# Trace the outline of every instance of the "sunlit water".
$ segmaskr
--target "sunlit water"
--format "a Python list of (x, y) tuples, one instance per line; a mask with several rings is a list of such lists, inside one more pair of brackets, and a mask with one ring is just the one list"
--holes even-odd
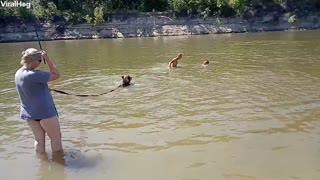
[[(320, 31), (307, 31), (303, 32), (283, 32), (197, 36), (165, 37), (129, 39), (85, 40), (41, 42), (62, 73), (62, 77), (58, 81), (50, 83), (50, 87), (74, 94), (97, 94), (110, 91), (121, 83), (121, 75), (128, 74), (133, 77), (133, 86), (118, 89), (103, 96), (85, 98), (52, 93), (59, 113), (65, 150), (66, 167), (51, 161), (50, 142), (47, 138), (48, 161), (36, 158), (33, 147), (33, 136), (26, 123), (19, 119), (19, 101), (14, 86), (14, 73), (19, 68), (20, 52), (29, 47), (37, 47), (37, 42), (0, 44), (0, 84), (0, 167), (1, 179), (23, 179), (30, 180), (39, 179), (80, 180), (84, 179), (141, 180), (199, 180), (225, 179), (230, 180), (278, 180), (294, 179), (313, 180), (320, 179)], [(179, 51), (184, 55), (176, 69), (169, 70), (166, 65)], [(211, 62), (207, 68), (201, 65), (205, 58)], [(40, 65), (44, 70), (47, 65)]]

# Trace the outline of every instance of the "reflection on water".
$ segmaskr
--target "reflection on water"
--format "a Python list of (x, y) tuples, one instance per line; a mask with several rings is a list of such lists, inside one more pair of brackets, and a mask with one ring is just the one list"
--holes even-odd
[(50, 180), (59, 179), (64, 180), (66, 179), (66, 175), (64, 171), (65, 165), (65, 163), (63, 157), (63, 153), (61, 154), (57, 154), (55, 158), (52, 159), (52, 161), (49, 161), (49, 158), (47, 153), (43, 153), (45, 154), (38, 154), (37, 157), (39, 161), (39, 168), (37, 178), (39, 180), (45, 180), (49, 179)]
[[(62, 77), (58, 81), (50, 83), (50, 87), (74, 94), (97, 94), (109, 91), (121, 84), (121, 75), (129, 74), (133, 79), (134, 85), (116, 90), (101, 96), (86, 98), (52, 93), (60, 116), (61, 128), (65, 150), (62, 163), (57, 163), (52, 155), (44, 159), (33, 158), (32, 134), (26, 124), (18, 118), (18, 98), (14, 89), (13, 74), (19, 66), (19, 52), (35, 43), (24, 43), (0, 44), (0, 55), (3, 59), (0, 63), (1, 76), (0, 83), (0, 167), (3, 176), (9, 179), (20, 179), (9, 167), (22, 168), (25, 179), (109, 179), (265, 179), (320, 179), (320, 143), (319, 139), (320, 131), (320, 93), (320, 38), (318, 30), (303, 32), (281, 32), (246, 34), (144, 38), (136, 39), (116, 39), (42, 42), (44, 46), (62, 72)], [(180, 51), (184, 56), (176, 69), (167, 69), (167, 63)], [(206, 67), (201, 66), (205, 58), (211, 63)], [(34, 167), (39, 167), (38, 172), (34, 171)]]

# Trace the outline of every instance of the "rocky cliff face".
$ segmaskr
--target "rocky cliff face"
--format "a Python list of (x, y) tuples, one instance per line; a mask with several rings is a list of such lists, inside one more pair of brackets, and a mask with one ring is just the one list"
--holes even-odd
[[(65, 22), (45, 23), (38, 24), (37, 27), (38, 33), (41, 40), (56, 40), (79, 39), (117, 38), (136, 37), (169, 36), (207, 34), (230, 33), (252, 32), (269, 31), (277, 31), (303, 29), (320, 29), (320, 15), (310, 15), (296, 19), (292, 23), (287, 14), (279, 15), (267, 15), (257, 18), (249, 18), (245, 19), (241, 18), (217, 18), (197, 19), (184, 18), (176, 19), (172, 19), (168, 17), (159, 15), (155, 16), (147, 16), (129, 17), (125, 18), (121, 17), (112, 17), (108, 19), (108, 22), (102, 25), (96, 26), (92, 24), (70, 25), (66, 25)], [(34, 23), (17, 23), (13, 24), (8, 24), (0, 26), (0, 42), (11, 42), (36, 41), (35, 27)]]

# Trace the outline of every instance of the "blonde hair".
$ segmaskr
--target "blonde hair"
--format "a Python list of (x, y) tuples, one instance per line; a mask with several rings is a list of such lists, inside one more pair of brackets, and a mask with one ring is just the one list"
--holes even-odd
[(39, 53), (39, 51), (37, 49), (33, 48), (29, 48), (27, 49), (21, 53), (22, 55), (21, 61), (20, 64), (23, 65), (27, 66), (28, 67), (30, 62), (33, 60), (35, 60), (34, 57), (34, 55)]

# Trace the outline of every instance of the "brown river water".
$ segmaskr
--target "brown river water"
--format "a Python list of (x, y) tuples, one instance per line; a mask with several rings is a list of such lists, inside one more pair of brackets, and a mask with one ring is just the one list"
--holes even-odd
[[(19, 101), (14, 84), (14, 73), (20, 66), (21, 51), (29, 47), (38, 47), (37, 42), (14, 43), (0, 44), (0, 169), (1, 179), (16, 180), (84, 180), (88, 179), (99, 180), (242, 180), (320, 180), (320, 31), (301, 31), (299, 32), (279, 32), (215, 35), (117, 39), (53, 41), (41, 43), (62, 73), (62, 77), (57, 81), (50, 83), (50, 87), (74, 94), (97, 94), (109, 91), (120, 84), (122, 75), (128, 74), (133, 77), (133, 86), (118, 89), (105, 95), (94, 97), (83, 97), (69, 96), (52, 92), (57, 109), (59, 113), (65, 153), (65, 164), (61, 165), (51, 161), (50, 141), (47, 137), (48, 160), (39, 159), (35, 155), (33, 144), (33, 135), (25, 122), (19, 119)], [(184, 55), (177, 68), (169, 70), (167, 64), (179, 51)], [(211, 62), (207, 68), (201, 65), (205, 58)], [(40, 69), (47, 69), (46, 65), (42, 64)]]

